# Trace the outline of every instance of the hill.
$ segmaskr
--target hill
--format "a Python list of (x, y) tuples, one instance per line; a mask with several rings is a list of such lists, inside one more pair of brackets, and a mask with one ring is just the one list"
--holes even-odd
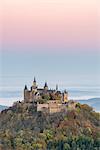
[(66, 105), (66, 111), (55, 113), (50, 114), (44, 111), (45, 112), (37, 112), (33, 104), (34, 103), (16, 103), (16, 104), (0, 113), (0, 150), (95, 150), (95, 149), (99, 150), (100, 146), (100, 142), (99, 139), (100, 137), (99, 132), (100, 130), (99, 125), (99, 121), (100, 117), (99, 113), (94, 112), (92, 108), (85, 104), (77, 104), (76, 109), (68, 109)]

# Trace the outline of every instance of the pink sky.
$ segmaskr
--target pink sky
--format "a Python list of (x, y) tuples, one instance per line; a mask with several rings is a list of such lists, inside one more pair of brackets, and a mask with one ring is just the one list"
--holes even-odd
[(0, 14), (1, 34), (1, 40), (3, 45), (8, 47), (19, 46), (40, 46), (40, 47), (44, 46), (53, 47), (65, 47), (63, 48), (69, 47), (73, 48), (98, 49), (99, 45), (99, 40), (100, 36), (99, 31), (100, 30), (99, 23), (100, 25), (99, 18), (99, 0), (45, 0), (15, 0), (17, 1), (11, 0), (3, 0), (0, 4), (1, 10)]

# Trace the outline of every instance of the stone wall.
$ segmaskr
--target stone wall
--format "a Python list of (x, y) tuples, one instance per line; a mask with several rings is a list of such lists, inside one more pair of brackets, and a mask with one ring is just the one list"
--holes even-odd
[(41, 104), (37, 103), (37, 111), (41, 111), (48, 110), (49, 113), (53, 113), (60, 112), (61, 111), (63, 107), (62, 108), (63, 105), (56, 102), (57, 101), (51, 100), (49, 101), (47, 101), (49, 102), (45, 104)]
[(41, 104), (37, 103), (37, 111), (43, 111), (45, 109), (49, 109), (49, 104)]
[(50, 103), (49, 106), (49, 112), (52, 113), (60, 112), (62, 107), (61, 108), (62, 104), (52, 103)]

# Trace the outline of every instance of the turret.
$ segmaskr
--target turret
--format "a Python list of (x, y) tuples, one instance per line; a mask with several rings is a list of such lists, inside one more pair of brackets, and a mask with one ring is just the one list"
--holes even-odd
[(25, 85), (24, 92), (24, 101), (27, 102), (29, 101), (29, 91), (27, 87), (27, 85)]
[(34, 91), (36, 91), (37, 89), (37, 85), (35, 77), (34, 76), (33, 84), (31, 88), (32, 91), (36, 90)]
[(36, 86), (36, 80), (34, 76), (33, 86)]
[(45, 83), (44, 88), (44, 90), (48, 90), (48, 86), (46, 81)]
[(24, 91), (27, 90), (27, 85), (25, 85)]
[(58, 85), (56, 85), (56, 91), (58, 91)]
[(65, 90), (63, 94), (62, 93), (63, 99), (64, 104), (65, 103), (68, 102), (68, 92)]

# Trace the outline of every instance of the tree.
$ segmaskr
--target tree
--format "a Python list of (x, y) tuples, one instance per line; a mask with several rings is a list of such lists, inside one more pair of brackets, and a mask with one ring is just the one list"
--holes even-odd
[(70, 150), (71, 149), (69, 144), (68, 143), (64, 143), (64, 150)]

